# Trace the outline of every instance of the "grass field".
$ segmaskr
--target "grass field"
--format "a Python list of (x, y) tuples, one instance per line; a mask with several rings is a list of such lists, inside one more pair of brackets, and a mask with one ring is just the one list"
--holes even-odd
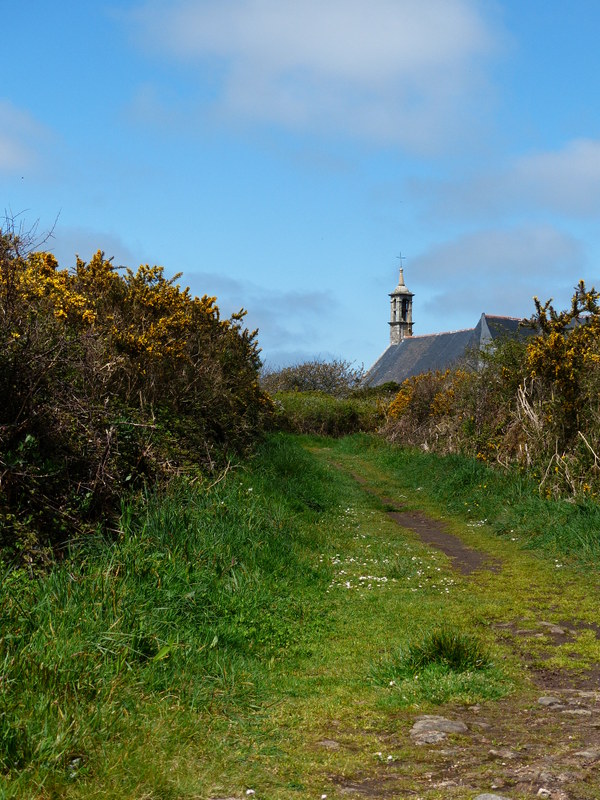
[[(597, 619), (597, 507), (542, 501), (524, 478), (502, 476), (475, 462), (404, 453), (368, 435), (337, 440), (279, 435), (271, 437), (250, 464), (230, 471), (213, 486), (185, 485), (124, 512), (119, 537), (87, 541), (44, 577), (31, 577), (25, 570), (4, 570), (0, 610), (3, 635), (0, 680), (0, 796), (4, 798), (129, 798), (139, 800), (244, 797), (250, 789), (258, 800), (339, 796), (344, 780), (380, 771), (382, 760), (400, 764), (416, 756), (400, 734), (416, 715), (529, 695), (531, 669), (544, 667), (582, 673), (600, 660), (600, 644), (583, 629), (575, 640), (548, 653), (543, 635), (531, 644), (527, 661), (498, 634), (499, 626), (568, 619), (585, 624)], [(390, 518), (383, 497), (448, 521), (449, 529), (465, 543), (501, 565), (501, 572), (482, 570), (461, 576), (443, 553), (426, 546)]]

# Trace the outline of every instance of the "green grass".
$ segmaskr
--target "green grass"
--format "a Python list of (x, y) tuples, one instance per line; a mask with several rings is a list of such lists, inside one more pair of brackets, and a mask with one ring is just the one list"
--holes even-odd
[(537, 478), (518, 471), (494, 467), (467, 457), (452, 455), (443, 456), (410, 448), (406, 449), (388, 444), (378, 437), (358, 434), (341, 440), (337, 446), (337, 453), (365, 458), (393, 481), (400, 483), (418, 505), (423, 498), (439, 511), (467, 521), (472, 526), (486, 526), (498, 535), (517, 540), (524, 546), (541, 549), (553, 556), (565, 556), (589, 565), (597, 564), (600, 558), (600, 504), (590, 499), (576, 501), (547, 499), (539, 494)]
[(338, 437), (362, 431), (374, 431), (384, 422), (383, 406), (376, 396), (370, 396), (364, 393), (342, 398), (337, 397), (321, 392), (279, 392), (275, 395), (276, 417), (277, 424), (281, 429), (300, 434), (312, 434)]
[(240, 469), (209, 490), (181, 483), (164, 495), (152, 497), (144, 508), (125, 510), (117, 542), (98, 537), (80, 546), (69, 558), (40, 579), (31, 579), (24, 570), (5, 570), (0, 605), (0, 623), (3, 630), (0, 693), (0, 771), (7, 779), (7, 796), (25, 797), (25, 786), (57, 784), (72, 780), (75, 772), (94, 773), (103, 758), (104, 741), (138, 740), (146, 719), (173, 714), (176, 719), (206, 709), (224, 714), (255, 707), (261, 702), (268, 673), (279, 659), (289, 663), (308, 652), (311, 643), (327, 626), (327, 615), (318, 613), (331, 571), (312, 557), (324, 537), (316, 524), (334, 503), (333, 481), (303, 452), (280, 437), (269, 441), (249, 469)]
[[(464, 706), (528, 692), (527, 670), (495, 626), (508, 621), (534, 627), (542, 620), (596, 620), (597, 574), (556, 564), (555, 557), (523, 550), (529, 518), (510, 535), (496, 537), (491, 510), (481, 511), (474, 503), (485, 498), (502, 514), (509, 494), (471, 464), (460, 473), (416, 453), (412, 470), (410, 456), (366, 436), (340, 440), (274, 435), (245, 467), (233, 469), (211, 488), (183, 483), (140, 507), (125, 509), (118, 539), (90, 539), (44, 577), (33, 579), (25, 571), (5, 570), (0, 599), (2, 646), (0, 658), (0, 798), (121, 798), (161, 800), (243, 796), (252, 787), (258, 800), (290, 800), (299, 796), (341, 798), (334, 776), (364, 774), (378, 768), (373, 755), (393, 740), (397, 763), (410, 763), (415, 756), (406, 735), (416, 715)], [(443, 554), (429, 548), (386, 516), (383, 503), (362, 488), (349, 473), (359, 473), (382, 497), (448, 517), (457, 535), (501, 561), (502, 571), (458, 575)], [(584, 629), (571, 641), (547, 654), (545, 638), (527, 640), (538, 663), (583, 670), (600, 659), (600, 643)], [(318, 745), (329, 738), (344, 744), (339, 753)], [(522, 502), (530, 502), (523, 483)]]
[(452, 626), (432, 628), (419, 638), (411, 640), (393, 653), (388, 653), (373, 666), (369, 675), (375, 684), (389, 689), (384, 701), (388, 707), (403, 707), (422, 702), (437, 704), (453, 701), (466, 703), (501, 697), (511, 688), (502, 669), (494, 663), (487, 648), (477, 636)]
[(485, 669), (490, 663), (490, 659), (483, 646), (477, 637), (456, 629), (446, 627), (432, 630), (425, 635), (422, 639), (411, 642), (399, 661), (399, 666), (413, 675), (431, 665), (440, 665), (451, 671), (458, 673)]

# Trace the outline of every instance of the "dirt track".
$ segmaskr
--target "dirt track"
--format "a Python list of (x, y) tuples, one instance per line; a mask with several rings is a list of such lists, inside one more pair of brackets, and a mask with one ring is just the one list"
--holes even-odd
[[(437, 712), (447, 720), (463, 723), (466, 729), (461, 733), (443, 735), (438, 741), (420, 741), (411, 734), (412, 721), (393, 730), (378, 732), (382, 754), (387, 750), (403, 751), (403, 759), (383, 760), (379, 769), (351, 779), (331, 776), (342, 795), (375, 798), (415, 798), (422, 800), (442, 798), (468, 800), (483, 795), (511, 800), (539, 797), (555, 800), (598, 800), (600, 796), (600, 667), (580, 672), (540, 667), (537, 659), (531, 657), (532, 645), (543, 641), (548, 650), (570, 642), (582, 628), (581, 622), (565, 620), (555, 623), (542, 619), (526, 627), (516, 622), (495, 625), (498, 638), (518, 656), (530, 680), (531, 691), (475, 706), (446, 705)], [(378, 498), (391, 518), (401, 526), (414, 532), (424, 543), (445, 553), (451, 560), (454, 569), (465, 577), (481, 570), (493, 572), (502, 580), (502, 561), (467, 545), (458, 537), (449, 532), (445, 524), (419, 511), (405, 509), (392, 498), (379, 495), (362, 476), (351, 473), (365, 491)], [(600, 639), (600, 627), (590, 623), (582, 626)], [(332, 739), (343, 748), (343, 735), (332, 731)]]

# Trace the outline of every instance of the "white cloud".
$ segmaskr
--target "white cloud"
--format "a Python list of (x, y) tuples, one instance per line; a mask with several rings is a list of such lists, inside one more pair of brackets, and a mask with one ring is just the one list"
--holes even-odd
[[(530, 316), (533, 312), (532, 296), (537, 295), (544, 300), (553, 295), (559, 304), (568, 302), (572, 288), (582, 276), (585, 259), (581, 244), (571, 236), (549, 226), (524, 226), (519, 228), (480, 231), (434, 247), (422, 256), (413, 260), (411, 265), (410, 286), (418, 298), (420, 292), (430, 298), (421, 306), (427, 319), (427, 327), (418, 325), (420, 333), (454, 327), (454, 321), (460, 320), (459, 327), (474, 325), (482, 312), (513, 316)], [(419, 323), (419, 303), (415, 300), (415, 322)]]
[(109, 233), (76, 226), (63, 226), (59, 222), (53, 230), (51, 238), (43, 247), (53, 252), (62, 268), (72, 268), (75, 264), (77, 254), (86, 262), (100, 249), (104, 252), (106, 257), (113, 260), (114, 265), (121, 265), (130, 267), (134, 269), (143, 261), (143, 257), (138, 253), (134, 255), (133, 251), (119, 236)]
[[(221, 315), (225, 318), (243, 308), (248, 312), (243, 324), (250, 329), (259, 328), (259, 343), (267, 360), (271, 366), (288, 364), (314, 357), (323, 350), (323, 319), (330, 318), (335, 322), (339, 309), (338, 304), (329, 293), (320, 291), (277, 290), (217, 273), (203, 272), (185, 272), (177, 282), (183, 287), (189, 285), (192, 295), (201, 296), (205, 294), (216, 296)], [(139, 252), (134, 253), (129, 244), (116, 235), (87, 228), (57, 224), (52, 236), (43, 246), (55, 254), (62, 268), (74, 267), (76, 253), (87, 262), (99, 248), (103, 250), (107, 258), (112, 258), (114, 264), (135, 268), (141, 263), (156, 261)], [(327, 351), (323, 357), (334, 357)]]
[(245, 323), (249, 329), (259, 328), (259, 342), (270, 363), (287, 363), (300, 357), (299, 353), (318, 352), (322, 349), (323, 323), (325, 318), (334, 325), (339, 308), (337, 303), (329, 293), (321, 291), (303, 292), (291, 290), (287, 291), (266, 288), (249, 281), (241, 281), (215, 273), (186, 273), (181, 281), (189, 284), (193, 294), (215, 296), (222, 315), (227, 316), (243, 307), (248, 311)]
[(138, 40), (153, 53), (162, 52), (195, 68), (199, 79), (210, 82), (218, 113), (229, 118), (275, 123), (301, 131), (344, 133), (390, 143), (398, 143), (419, 150), (435, 148), (475, 122), (475, 97), (480, 112), (483, 102), (484, 62), (498, 48), (499, 38), (483, 15), (480, 0), (269, 0), (179, 0), (175, 2), (146, 2), (131, 15)]
[(575, 217), (588, 217), (597, 215), (600, 211), (600, 140), (578, 139), (567, 143), (562, 149), (531, 154), (519, 157), (506, 165), (501, 171), (488, 172), (476, 177), (436, 185), (428, 182), (413, 185), (413, 189), (428, 202), (433, 197), (433, 207), (436, 214), (467, 217), (544, 211)]
[(36, 165), (37, 161), (37, 147), (39, 139), (45, 134), (44, 129), (28, 112), (18, 108), (7, 100), (0, 99), (0, 172), (13, 173), (26, 170)]
[(600, 209), (600, 141), (588, 140), (576, 140), (567, 144), (561, 151), (542, 153), (519, 159), (508, 179), (508, 195), (512, 194), (511, 200), (516, 201), (520, 195), (534, 204), (567, 214), (582, 215), (596, 214)]
[(26, 148), (21, 145), (21, 143), (4, 133), (0, 133), (0, 171), (18, 171), (23, 169), (30, 163), (30, 155)]

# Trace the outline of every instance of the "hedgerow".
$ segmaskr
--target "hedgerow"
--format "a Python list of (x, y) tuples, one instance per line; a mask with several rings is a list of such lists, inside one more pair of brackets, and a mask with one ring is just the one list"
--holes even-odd
[(351, 392), (359, 387), (364, 375), (363, 367), (355, 367), (352, 363), (342, 359), (334, 359), (330, 361), (317, 358), (311, 360), (279, 368), (263, 368), (261, 375), (261, 384), (265, 390), (272, 394), (280, 392), (320, 392), (335, 397), (347, 397)]
[(270, 402), (258, 384), (260, 361), (256, 333), (243, 327), (244, 311), (222, 320), (214, 297), (196, 298), (176, 283), (180, 276), (166, 278), (161, 267), (142, 265), (135, 271), (118, 269), (99, 251), (87, 262), (77, 258), (74, 269), (61, 269), (52, 254), (28, 249), (28, 240), (9, 227), (0, 236), (0, 546), (20, 549), (30, 560), (42, 557), (100, 521), (109, 524), (119, 510), (124, 490), (138, 489), (190, 469), (212, 470), (253, 445), (270, 411)]
[(600, 488), (600, 294), (593, 288), (588, 290), (581, 281), (575, 289), (570, 308), (559, 313), (548, 300), (544, 305), (535, 297), (535, 312), (527, 323), (538, 334), (527, 339), (505, 339), (481, 354), (479, 369), (468, 372), (461, 369), (425, 374), (406, 380), (387, 410), (386, 435), (390, 440), (444, 452), (460, 453), (506, 467), (517, 466), (537, 478), (541, 492), (547, 496), (599, 496)]
[(380, 387), (366, 387), (362, 385), (364, 370), (345, 360), (335, 359), (329, 361), (315, 359), (278, 369), (263, 369), (261, 376), (261, 386), (273, 396), (274, 403), (273, 423), (276, 429), (303, 434), (313, 434), (337, 437), (359, 432), (375, 431), (383, 424), (390, 397), (398, 389), (398, 384), (386, 384)]

